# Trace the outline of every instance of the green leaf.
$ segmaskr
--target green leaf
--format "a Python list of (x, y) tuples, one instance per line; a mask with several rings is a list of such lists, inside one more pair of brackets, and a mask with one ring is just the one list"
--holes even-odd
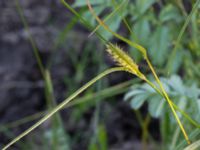
[(176, 92), (180, 94), (180, 95), (184, 95), (185, 91), (185, 88), (183, 84), (182, 80), (179, 76), (175, 75), (172, 75), (168, 81), (167, 83), (174, 91), (178, 91)]
[(137, 21), (134, 26), (133, 29), (134, 32), (136, 37), (138, 38), (134, 40), (138, 40), (138, 42), (142, 45), (147, 45), (148, 41), (149, 41), (150, 29), (150, 25), (148, 20), (144, 18), (142, 19)]
[(163, 23), (167, 21), (173, 20), (177, 22), (179, 22), (183, 19), (182, 18), (177, 8), (171, 4), (168, 5), (164, 7), (159, 15), (159, 20)]
[(149, 106), (148, 108), (150, 113), (152, 117), (157, 118), (159, 118), (163, 112), (163, 108), (166, 101), (163, 99), (162, 98), (160, 95), (157, 94), (153, 96), (147, 101), (149, 102)]
[(136, 90), (132, 90), (125, 95), (124, 100), (126, 101), (133, 97), (133, 96), (144, 93), (146, 91), (144, 91), (140, 89), (134, 89)]
[[(131, 40), (133, 40), (146, 47), (148, 42), (149, 42), (150, 29), (150, 25), (148, 20), (146, 19), (141, 19), (137, 21), (133, 27), (134, 35), (131, 35)], [(142, 54), (137, 50), (133, 48), (131, 48), (131, 53), (134, 58), (136, 61), (140, 61), (142, 58)]]
[(200, 96), (200, 90), (197, 86), (196, 84), (193, 84), (189, 87), (185, 87), (186, 91), (185, 89), (186, 94), (184, 95), (186, 95), (190, 98), (198, 99)]
[(142, 106), (145, 101), (149, 96), (149, 94), (140, 94), (142, 95), (138, 95), (131, 99), (131, 107), (134, 109), (138, 109)]
[(140, 15), (144, 14), (155, 2), (155, 0), (137, 0), (136, 3), (136, 8)]
[(169, 32), (168, 28), (164, 26), (161, 26), (157, 28), (150, 41), (150, 46), (149, 53), (151, 57), (151, 59), (153, 63), (154, 64), (160, 67), (163, 65), (166, 60), (169, 50), (168, 52), (170, 38), (169, 33)]
[(173, 74), (177, 73), (181, 66), (181, 63), (182, 65), (184, 58), (183, 60), (184, 52), (183, 50), (177, 50), (176, 54), (175, 59), (172, 60), (172, 65), (171, 63), (172, 68), (171, 66), (170, 70), (166, 70), (169, 72), (172, 74)]

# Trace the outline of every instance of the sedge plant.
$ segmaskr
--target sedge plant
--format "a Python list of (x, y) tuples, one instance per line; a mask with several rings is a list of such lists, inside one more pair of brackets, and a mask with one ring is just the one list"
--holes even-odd
[[(79, 89), (61, 103), (48, 112), (48, 113), (32, 126), (14, 139), (3, 148), (3, 150), (7, 149), (32, 131), (43, 123), (59, 111), (65, 107), (65, 106), (70, 105), (71, 101), (74, 99), (84, 91), (95, 83), (102, 78), (114, 72), (118, 72), (121, 71), (130, 73), (136, 76), (142, 80), (147, 83), (152, 87), (167, 101), (174, 116), (188, 144), (190, 144), (190, 141), (187, 133), (176, 112), (176, 110), (178, 111), (195, 126), (199, 128), (199, 125), (188, 115), (183, 111), (175, 104), (173, 102), (169, 97), (162, 84), (151, 62), (148, 57), (147, 50), (142, 46), (137, 43), (133, 42), (126, 38), (113, 31), (97, 16), (92, 7), (89, 0), (87, 0), (88, 7), (91, 13), (96, 19), (98, 21), (99, 25), (103, 27), (114, 36), (119, 39), (131, 46), (137, 49), (142, 53), (143, 57), (146, 61), (155, 79), (159, 86), (160, 87), (158, 87), (147, 78), (145, 74), (144, 74), (140, 71), (138, 66), (134, 60), (125, 52), (118, 46), (109, 42), (104, 40), (103, 36), (101, 34), (97, 33), (98, 36), (105, 41), (106, 50), (110, 55), (113, 60), (117, 63), (118, 67), (111, 68), (106, 70), (98, 75)], [(70, 9), (74, 14), (80, 18), (83, 23), (87, 22), (77, 14), (75, 10), (70, 7), (68, 3), (63, 0), (62, 1), (62, 3)], [(98, 27), (92, 32), (98, 31)]]

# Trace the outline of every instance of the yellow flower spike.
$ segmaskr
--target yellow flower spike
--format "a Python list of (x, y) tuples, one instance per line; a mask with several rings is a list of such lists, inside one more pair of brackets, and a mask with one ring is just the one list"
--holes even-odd
[(106, 45), (107, 49), (106, 50), (111, 56), (116, 63), (117, 61), (117, 65), (118, 65), (124, 68), (126, 71), (131, 73), (135, 75), (144, 80), (147, 78), (140, 72), (140, 71), (137, 64), (134, 61), (127, 53), (122, 50), (119, 46), (111, 44), (112, 43), (110, 43)]

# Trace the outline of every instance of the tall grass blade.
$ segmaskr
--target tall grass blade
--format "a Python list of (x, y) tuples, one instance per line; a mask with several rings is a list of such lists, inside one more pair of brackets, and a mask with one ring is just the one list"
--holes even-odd
[(19, 140), (25, 136), (36, 128), (44, 122), (51, 117), (60, 110), (64, 107), (69, 103), (81, 93), (89, 87), (98, 81), (98, 80), (111, 73), (119, 71), (124, 71), (124, 68), (122, 67), (115, 67), (117, 68), (112, 68), (105, 71), (100, 74), (87, 83), (75, 92), (61, 103), (52, 110), (42, 118), (36, 123), (28, 129), (14, 139), (3, 148), (3, 150), (6, 150), (7, 149)]
[(175, 59), (177, 50), (180, 45), (181, 40), (186, 29), (192, 17), (195, 12), (195, 10), (196, 12), (200, 3), (200, 0), (197, 0), (192, 9), (192, 10), (186, 19), (186, 20), (183, 26), (182, 27), (177, 39), (177, 42), (176, 40), (175, 45), (169, 58), (167, 66), (167, 70), (170, 75), (171, 72), (173, 63), (171, 62)]

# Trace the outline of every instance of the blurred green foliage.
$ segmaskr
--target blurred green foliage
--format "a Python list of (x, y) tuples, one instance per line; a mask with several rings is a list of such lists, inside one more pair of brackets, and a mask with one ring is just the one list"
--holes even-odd
[[(175, 103), (183, 110), (187, 112), (190, 116), (198, 122), (200, 119), (200, 88), (200, 84), (199, 80), (200, 76), (200, 27), (199, 29), (200, 20), (199, 5), (193, 13), (191, 17), (187, 18), (194, 7), (196, 1), (188, 1), (187, 5), (181, 0), (160, 1), (156, 0), (129, 0), (125, 1), (121, 0), (90, 0), (96, 12), (114, 32), (118, 32), (133, 41), (137, 42), (145, 47), (157, 71), (162, 78), (162, 82), (167, 92)], [(162, 97), (146, 84), (140, 83), (130, 87), (124, 98), (136, 112), (143, 106), (148, 105), (148, 112), (151, 116), (160, 120), (160, 132), (162, 137), (163, 149), (183, 149), (186, 145), (178, 127), (174, 133), (176, 123), (171, 115), (168, 107)], [(95, 44), (88, 43), (82, 51), (81, 57), (78, 57), (77, 51), (73, 50), (68, 53), (69, 61), (74, 71), (74, 78), (63, 77), (63, 81), (68, 88), (67, 94), (71, 93), (81, 85), (86, 79), (89, 65), (93, 67), (97, 72), (101, 72), (107, 65), (102, 61), (103, 55), (94, 50)], [(58, 115), (56, 131), (52, 128), (45, 131), (42, 136), (42, 149), (48, 149), (48, 147), (53, 145), (55, 137), (59, 137), (57, 143), (60, 146), (59, 149), (70, 149), (70, 137), (64, 130), (62, 123)], [(104, 150), (108, 149), (108, 140), (106, 128), (102, 121), (97, 120), (99, 125), (95, 126), (97, 131), (91, 138), (88, 146), (88, 150)], [(78, 10), (79, 15), (85, 19), (93, 27), (97, 27), (97, 23), (89, 11), (85, 0), (76, 0), (71, 6)], [(63, 43), (78, 20), (75, 16), (62, 32), (58, 37), (55, 45), (55, 49), (61, 46), (65, 46)], [(88, 103), (80, 105), (72, 111), (71, 120), (75, 121), (79, 121), (84, 113), (94, 106), (94, 102)], [(133, 58), (140, 64), (143, 71), (148, 74), (149, 70), (144, 67), (142, 56), (138, 51), (130, 47), (126, 47)], [(191, 125), (179, 114), (185, 125), (187, 130), (190, 131), (190, 136), (194, 141), (199, 138), (200, 132)], [(97, 31), (107, 40), (112, 40), (113, 36), (101, 27)], [(92, 95), (95, 89), (100, 90), (108, 85), (107, 80), (103, 83), (99, 83), (101, 88), (96, 87), (90, 90), (85, 93), (86, 97)], [(183, 25), (188, 20), (190, 22), (179, 42), (177, 40)], [(120, 7), (115, 14), (106, 20), (109, 14), (115, 10), (119, 5)], [(132, 31), (130, 34), (124, 24), (126, 20)], [(30, 148), (34, 142), (27, 142)], [(98, 108), (98, 102), (95, 107)], [(26, 148), (22, 143), (22, 147)]]

